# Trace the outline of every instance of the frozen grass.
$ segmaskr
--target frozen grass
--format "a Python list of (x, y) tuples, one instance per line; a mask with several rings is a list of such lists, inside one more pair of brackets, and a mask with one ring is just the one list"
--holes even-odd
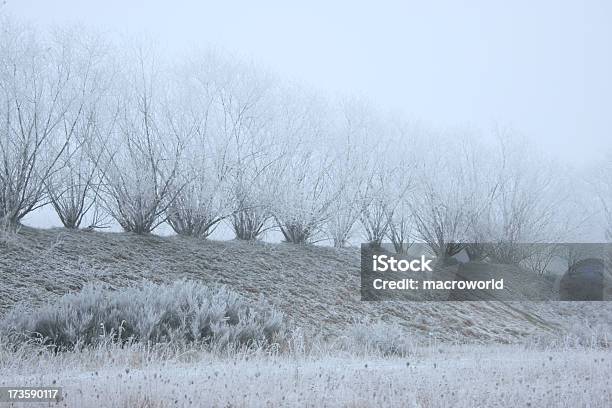
[(401, 326), (414, 337), (420, 337), (426, 341), (433, 337), (446, 341), (497, 342), (520, 343), (532, 336), (557, 336), (586, 322), (612, 330), (612, 302), (364, 302), (360, 301), (359, 250), (354, 248), (337, 249), (324, 247), (227, 241), (207, 241), (177, 237), (141, 236), (124, 233), (104, 233), (67, 230), (63, 229), (41, 230), (23, 227), (12, 245), (0, 249), (0, 316), (16, 303), (23, 301), (36, 304), (55, 300), (64, 293), (79, 290), (88, 283), (109, 286), (115, 289), (130, 286), (145, 279), (160, 283), (170, 283), (180, 279), (194, 280), (206, 284), (223, 284), (253, 302), (263, 296), (285, 314), (285, 320), (312, 333), (334, 337), (343, 335), (354, 319), (377, 319), (382, 316), (387, 323)]
[[(5, 279), (0, 291), (5, 322), (0, 333), (0, 386), (63, 386), (67, 398), (60, 406), (138, 408), (204, 406), (234, 407), (267, 406), (405, 406), (424, 407), (525, 406), (612, 407), (611, 303), (568, 303), (542, 304), (502, 302), (363, 302), (359, 301), (358, 251), (257, 243), (199, 241), (171, 238), (24, 229), (13, 243), (0, 250), (0, 271)], [(264, 294), (288, 316), (288, 328), (273, 342), (235, 342), (235, 347), (212, 347), (205, 341), (183, 341), (189, 325), (181, 323), (170, 330), (158, 330), (166, 311), (193, 311), (192, 317), (206, 310), (192, 306), (205, 304), (192, 299), (210, 299), (215, 293), (206, 290), (220, 283), (240, 294), (245, 304), (255, 305)], [(24, 334), (33, 331), (36, 322), (50, 318), (73, 337), (72, 346), (60, 353), (32, 339), (8, 337), (15, 328)], [(97, 303), (116, 306), (98, 308), (99, 320), (109, 319), (113, 310), (131, 309), (132, 318), (118, 317), (88, 342), (76, 334), (98, 326), (66, 310), (91, 310)], [(128, 319), (136, 322), (139, 341), (117, 342), (114, 336)], [(38, 305), (52, 302), (35, 313), (6, 312), (11, 305), (26, 298)], [(221, 323), (229, 321), (230, 291), (219, 298)], [(92, 284), (112, 287), (116, 296), (110, 303)], [(133, 286), (144, 279), (155, 280), (159, 285), (147, 284), (144, 290)], [(78, 291), (85, 285), (85, 295), (72, 294), (61, 300), (62, 293)], [(192, 289), (183, 282), (167, 285), (181, 279), (192, 279)], [(493, 343), (519, 340), (524, 344), (502, 345)], [(174, 331), (175, 335), (157, 335)]]
[(208, 286), (194, 281), (180, 281), (167, 285), (160, 285), (145, 281), (139, 285), (114, 291), (89, 284), (81, 291), (64, 295), (54, 302), (46, 304), (30, 311), (18, 307), (11, 310), (0, 322), (0, 333), (4, 333), (11, 344), (17, 345), (30, 341), (61, 351), (109, 342), (154, 344), (161, 343), (183, 344), (198, 343), (214, 348), (257, 347), (272, 344), (283, 329), (282, 314), (262, 301), (248, 303), (243, 297), (224, 287)]
[(416, 347), (408, 356), (387, 358), (378, 353), (358, 354), (320, 347), (307, 353), (293, 352), (277, 354), (254, 350), (224, 354), (193, 350), (183, 351), (133, 346), (122, 348), (110, 345), (78, 351), (55, 354), (30, 355), (25, 348), (16, 354), (2, 355), (0, 362), (0, 386), (63, 386), (65, 397), (62, 406), (86, 408), (93, 407), (188, 407), (193, 406), (242, 407), (275, 406), (352, 407), (386, 406), (395, 407), (560, 407), (609, 407), (612, 402), (612, 354), (608, 349), (590, 348), (571, 348), (550, 350), (512, 345), (511, 346), (439, 345)]
[(168, 343), (151, 344), (106, 342), (76, 350), (58, 353), (31, 342), (15, 347), (0, 338), (0, 386), (62, 386), (65, 398), (61, 406), (85, 408), (96, 407), (136, 408), (209, 406), (222, 407), (296, 406), (361, 407), (379, 406), (402, 407), (561, 407), (609, 407), (612, 402), (612, 351), (596, 341), (585, 347), (587, 335), (579, 342), (573, 334), (555, 345), (540, 341), (522, 345), (442, 344), (434, 339), (427, 345), (417, 345), (401, 328), (381, 322), (362, 321), (354, 324), (339, 339), (306, 338), (300, 330), (290, 331), (278, 348), (260, 347), (211, 349), (202, 344)]
[(386, 323), (382, 321), (371, 321), (366, 319), (355, 323), (347, 327), (346, 335), (341, 337), (341, 342), (345, 349), (355, 351), (361, 351), (367, 354), (379, 354), (383, 356), (405, 356), (410, 354), (416, 348), (416, 341), (404, 330), (399, 326)]

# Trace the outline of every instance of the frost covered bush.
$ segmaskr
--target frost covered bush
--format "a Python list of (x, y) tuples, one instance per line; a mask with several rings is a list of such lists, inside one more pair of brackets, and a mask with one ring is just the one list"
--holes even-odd
[(536, 349), (574, 349), (578, 348), (599, 349), (604, 349), (608, 350), (612, 348), (612, 332), (609, 325), (601, 323), (592, 323), (586, 320), (580, 324), (574, 324), (564, 329), (561, 335), (553, 337), (546, 334), (542, 334), (534, 336), (530, 345), (536, 347)]
[(261, 346), (270, 344), (279, 337), (283, 327), (282, 314), (261, 301), (250, 304), (239, 295), (223, 287), (211, 287), (191, 281), (180, 281), (170, 285), (161, 285), (145, 282), (139, 286), (114, 291), (89, 285), (79, 292), (65, 295), (56, 301), (29, 312), (14, 308), (0, 323), (0, 331), (6, 335), (15, 343), (31, 340), (37, 340), (58, 350), (67, 350), (109, 342), (176, 343), (180, 344), (199, 343), (218, 349), (247, 346)]
[(347, 329), (346, 335), (344, 338), (344, 345), (347, 350), (356, 351), (362, 351), (367, 354), (373, 353), (388, 356), (394, 355), (405, 356), (410, 353), (414, 346), (407, 334), (400, 326), (380, 321), (378, 322), (361, 321), (351, 324)]

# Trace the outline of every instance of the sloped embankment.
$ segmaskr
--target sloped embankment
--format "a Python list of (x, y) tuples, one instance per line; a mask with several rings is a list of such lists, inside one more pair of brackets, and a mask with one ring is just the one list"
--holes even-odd
[(319, 332), (325, 335), (339, 335), (346, 324), (366, 318), (398, 323), (421, 338), (460, 339), (483, 342), (513, 342), (532, 335), (557, 334), (578, 328), (585, 323), (610, 329), (612, 325), (612, 302), (587, 303), (467, 302), (361, 302), (359, 288), (359, 252), (355, 249), (337, 249), (322, 247), (228, 241), (202, 241), (177, 237), (141, 236), (123, 233), (103, 233), (60, 230), (38, 230), (24, 227), (18, 235), (0, 248), (0, 314), (16, 302), (37, 303), (79, 289), (87, 282), (99, 282), (115, 287), (129, 286), (146, 279), (156, 282), (170, 282), (184, 278), (224, 284), (250, 298), (263, 297), (277, 305), (293, 323), (310, 332)]

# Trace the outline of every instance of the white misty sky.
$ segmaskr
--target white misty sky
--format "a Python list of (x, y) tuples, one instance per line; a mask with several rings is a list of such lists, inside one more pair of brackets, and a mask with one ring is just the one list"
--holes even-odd
[(376, 106), (401, 112), (408, 118), (423, 121), (440, 128), (467, 126), (489, 131), (495, 124), (509, 125), (544, 148), (554, 152), (566, 161), (582, 164), (612, 148), (612, 4), (609, 0), (539, 1), (359, 1), (289, 1), (157, 1), (7, 0), (3, 8), (16, 16), (44, 26), (51, 24), (80, 23), (112, 33), (146, 34), (166, 44), (169, 49), (181, 49), (187, 46), (214, 46), (257, 61), (282, 76), (299, 81), (327, 93), (349, 93), (367, 98)]

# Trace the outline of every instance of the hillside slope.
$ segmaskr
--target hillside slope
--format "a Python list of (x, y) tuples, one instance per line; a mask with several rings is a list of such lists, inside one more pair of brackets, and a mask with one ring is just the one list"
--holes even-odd
[(401, 324), (417, 337), (450, 340), (513, 342), (534, 335), (557, 335), (572, 331), (582, 331), (585, 324), (612, 331), (612, 302), (587, 303), (469, 302), (361, 302), (359, 288), (359, 252), (355, 249), (336, 249), (323, 247), (229, 241), (203, 241), (178, 237), (140, 236), (123, 233), (106, 233), (62, 230), (39, 230), (23, 227), (18, 234), (0, 247), (0, 314), (17, 302), (35, 304), (80, 288), (87, 282), (103, 282), (115, 288), (130, 285), (144, 279), (162, 283), (186, 278), (225, 284), (249, 298), (262, 296), (280, 307), (292, 323), (309, 332), (332, 336), (341, 334), (344, 326), (355, 320), (378, 319)]

